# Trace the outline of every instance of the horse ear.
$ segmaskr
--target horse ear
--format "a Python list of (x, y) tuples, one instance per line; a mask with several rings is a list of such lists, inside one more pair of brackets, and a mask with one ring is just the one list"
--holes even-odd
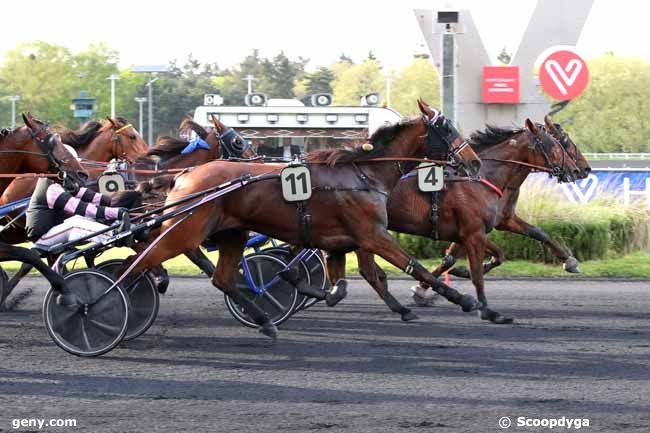
[(29, 119), (25, 113), (22, 113), (22, 117), (25, 124), (25, 125), (29, 127), (30, 125)]
[(556, 129), (554, 124), (551, 118), (547, 115), (545, 115), (544, 119), (545, 127), (551, 131), (555, 131)]
[(424, 114), (429, 118), (433, 117), (435, 115), (429, 106), (429, 105), (420, 98), (417, 101), (419, 108), (422, 114)]
[(221, 134), (224, 132), (225, 128), (223, 124), (218, 120), (214, 114), (211, 114), (211, 119), (213, 124), (220, 134)]
[(537, 136), (539, 133), (539, 131), (537, 127), (534, 122), (533, 122), (528, 118), (526, 118), (525, 123), (526, 128), (535, 135)]
[(106, 117), (106, 118), (111, 124), (113, 128), (117, 128), (117, 126), (114, 120), (109, 117)]

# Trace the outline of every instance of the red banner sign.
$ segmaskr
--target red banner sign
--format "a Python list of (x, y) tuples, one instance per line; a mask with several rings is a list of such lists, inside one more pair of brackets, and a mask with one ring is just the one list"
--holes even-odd
[(517, 104), (520, 100), (519, 66), (483, 66), (482, 99), (483, 103)]

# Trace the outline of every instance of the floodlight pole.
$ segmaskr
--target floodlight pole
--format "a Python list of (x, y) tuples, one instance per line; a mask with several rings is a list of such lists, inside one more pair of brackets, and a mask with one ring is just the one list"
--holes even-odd
[(149, 146), (153, 146), (153, 88), (152, 86), (154, 82), (158, 80), (158, 77), (155, 77), (146, 84), (148, 88), (148, 142)]
[(147, 98), (143, 97), (136, 97), (135, 100), (139, 105), (139, 131), (141, 135), (143, 132), (143, 103), (147, 101)]
[(11, 102), (11, 129), (15, 128), (16, 124), (16, 103), (19, 99), (20, 101), (20, 96), (16, 95), (12, 95), (14, 96), (9, 96), (9, 98)]
[(391, 77), (390, 72), (387, 72), (385, 76), (386, 80), (386, 104), (390, 109), (391, 103), (390, 95), (391, 93)]
[(455, 72), (455, 34), (450, 29), (449, 23), (442, 37), (442, 87), (442, 107), (442, 111), (445, 115), (452, 123), (456, 123)]
[(115, 81), (119, 79), (119, 76), (116, 74), (111, 74), (107, 79), (111, 81), (111, 118), (115, 118)]

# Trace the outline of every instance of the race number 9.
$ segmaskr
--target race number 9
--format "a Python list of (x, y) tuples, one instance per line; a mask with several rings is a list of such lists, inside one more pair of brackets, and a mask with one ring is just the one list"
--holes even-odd
[(442, 190), (444, 183), (444, 170), (442, 166), (433, 166), (429, 164), (422, 164), (426, 167), (417, 169), (418, 175), (418, 187), (421, 192), (433, 192)]
[(295, 167), (287, 167), (282, 170), (280, 174), (283, 198), (289, 202), (301, 201), (309, 199), (311, 197), (312, 191), (310, 175), (309, 169), (304, 166), (297, 166)]
[(98, 178), (98, 189), (101, 194), (111, 194), (119, 192), (125, 190), (125, 182), (123, 177), (119, 174), (111, 174), (109, 175), (103, 175)]

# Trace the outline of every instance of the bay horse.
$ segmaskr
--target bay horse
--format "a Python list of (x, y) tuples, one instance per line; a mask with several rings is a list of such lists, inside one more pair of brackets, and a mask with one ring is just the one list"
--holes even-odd
[[(388, 228), (398, 232), (451, 241), (463, 246), (468, 255), (471, 278), (476, 289), (481, 319), (501, 324), (510, 323), (514, 320), (490, 309), (484, 288), (484, 272), (483, 263), (488, 233), (497, 226), (502, 212), (504, 189), (518, 189), (533, 169), (547, 172), (562, 181), (572, 181), (580, 172), (557, 140), (543, 128), (526, 119), (525, 128), (509, 130), (489, 127), (484, 133), (471, 135), (469, 142), (483, 162), (480, 173), (480, 181), (452, 178), (446, 179), (444, 189), (438, 193), (438, 202), (432, 204), (432, 194), (419, 191), (416, 177), (411, 176), (401, 180), (393, 190), (388, 201)], [(415, 315), (396, 301), (388, 291), (386, 276), (376, 263), (370, 251), (363, 249), (357, 252), (360, 273), (385, 301), (391, 310), (401, 314), (403, 320), (413, 320)], [(438, 268), (431, 274), (436, 279), (442, 272)], [(433, 204), (437, 207), (435, 219), (431, 219)], [(422, 287), (432, 286), (428, 281), (423, 281)]]
[(474, 297), (461, 294), (433, 278), (417, 260), (406, 253), (388, 232), (386, 206), (389, 194), (403, 174), (412, 170), (418, 162), (399, 160), (405, 158), (422, 158), (426, 156), (451, 156), (473, 176), (480, 168), (480, 161), (446, 117), (418, 100), (421, 116), (381, 127), (370, 138), (371, 145), (352, 149), (327, 149), (307, 154), (305, 162), (310, 171), (313, 196), (306, 203), (311, 222), (307, 235), (301, 228), (298, 205), (284, 201), (277, 173), (287, 165), (215, 161), (200, 166), (176, 179), (167, 199), (168, 204), (191, 193), (205, 190), (246, 175), (274, 175), (264, 180), (254, 183), (204, 204), (189, 214), (162, 222), (161, 232), (169, 231), (151, 251), (134, 266), (126, 264), (124, 268), (136, 273), (183, 253), (196, 249), (208, 236), (219, 244), (219, 258), (211, 283), (238, 302), (260, 327), (260, 331), (275, 340), (278, 331), (261, 309), (242, 295), (233, 280), (246, 243), (248, 230), (254, 230), (297, 246), (309, 246), (329, 251), (328, 269), (330, 280), (336, 282), (330, 294), (340, 301), (339, 289), (345, 294), (345, 253), (360, 248), (379, 255), (418, 280), (427, 282), (438, 291), (468, 311), (476, 307)]
[[(578, 261), (567, 248), (563, 247), (540, 228), (528, 223), (516, 214), (516, 208), (520, 190), (516, 188), (505, 188), (503, 197), (500, 202), (498, 221), (494, 229), (522, 235), (536, 240), (548, 247), (551, 252), (563, 265), (564, 270), (570, 273), (579, 273)], [(591, 167), (569, 135), (559, 123), (554, 123), (549, 116), (545, 116), (544, 123), (547, 131), (559, 142), (578, 169), (577, 179), (584, 179), (588, 177), (591, 171)], [(442, 265), (437, 272), (446, 272), (448, 269), (450, 274), (463, 278), (470, 278), (469, 270), (463, 266), (453, 267), (457, 259), (464, 255), (464, 250), (461, 244), (452, 243), (446, 251)], [(492, 257), (490, 261), (484, 264), (484, 273), (488, 272), (503, 263), (504, 258), (503, 253), (498, 246), (488, 239), (486, 246)], [(423, 295), (422, 291), (418, 291), (419, 295)], [(480, 136), (477, 136), (477, 141), (480, 141)]]
[[(88, 179), (88, 173), (84, 170), (76, 159), (63, 145), (58, 135), (52, 133), (47, 124), (37, 120), (28, 113), (22, 115), (25, 125), (12, 130), (4, 129), (0, 130), (0, 174), (9, 175), (24, 173), (48, 173), (55, 174), (64, 172), (78, 182), (82, 183)], [(39, 255), (25, 248), (12, 246), (0, 241), (0, 262), (17, 260), (37, 268), (48, 280), (52, 286), (60, 290), (64, 284), (62, 278), (42, 262)], [(8, 294), (5, 289), (6, 274), (2, 271), (0, 286), (0, 307)], [(11, 175), (0, 179), (0, 186), (5, 188), (15, 177)]]

